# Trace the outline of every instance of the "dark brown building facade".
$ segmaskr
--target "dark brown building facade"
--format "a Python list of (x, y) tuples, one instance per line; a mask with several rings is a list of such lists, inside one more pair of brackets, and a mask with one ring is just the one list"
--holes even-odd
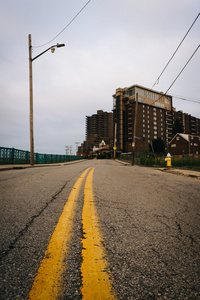
[(84, 148), (84, 152), (91, 152), (94, 146), (98, 146), (101, 141), (104, 140), (106, 144), (112, 144), (113, 132), (113, 113), (111, 112), (105, 112), (101, 110), (97, 110), (97, 114), (93, 114), (92, 116), (86, 116), (86, 140), (81, 147)]
[(197, 118), (186, 113), (183, 113), (183, 111), (179, 111), (174, 113), (174, 121), (177, 117), (179, 119), (183, 127), (183, 133), (198, 136), (200, 136), (200, 119)]
[(137, 85), (134, 85), (128, 88), (118, 88), (113, 96), (113, 122), (117, 124), (117, 129), (115, 134), (117, 150), (124, 152), (131, 152), (134, 132), (134, 124), (136, 124), (135, 135), (135, 152), (138, 153), (143, 150), (149, 150), (149, 145), (153, 139), (161, 137), (167, 146), (172, 137), (173, 117), (172, 96), (168, 95)]
[[(200, 136), (200, 119), (194, 117), (181, 111), (176, 111), (172, 104), (172, 96), (168, 95), (137, 85), (126, 88), (119, 88), (113, 96), (113, 129), (117, 123), (117, 130), (113, 134), (116, 139), (117, 150), (124, 152), (132, 152), (132, 144), (134, 140), (134, 127), (136, 123), (135, 134), (135, 152), (138, 153), (144, 150), (149, 150), (149, 145), (153, 139), (160, 137), (164, 142), (167, 147), (175, 134), (173, 130), (174, 124), (176, 119), (179, 119), (183, 129), (182, 133), (196, 136)], [(137, 106), (136, 103), (136, 98), (137, 100)]]
[(187, 134), (185, 134), (177, 133), (170, 142), (168, 148), (169, 153), (172, 155), (183, 155), (188, 154), (199, 155), (200, 153), (200, 137), (198, 136)]

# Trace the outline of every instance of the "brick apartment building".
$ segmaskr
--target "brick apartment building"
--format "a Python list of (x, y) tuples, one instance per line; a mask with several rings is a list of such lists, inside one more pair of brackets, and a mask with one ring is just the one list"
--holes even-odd
[(186, 113), (183, 113), (183, 111), (179, 111), (174, 113), (174, 119), (177, 118), (179, 119), (183, 127), (183, 133), (198, 136), (200, 136), (200, 119), (197, 118)]
[(84, 152), (82, 153), (87, 153), (92, 152), (92, 150), (94, 146), (98, 147), (100, 142), (101, 143), (103, 139), (107, 145), (112, 145), (113, 133), (113, 113), (111, 112), (105, 112), (101, 110), (97, 110), (97, 114), (93, 114), (92, 116), (86, 116), (86, 140), (79, 148), (79, 153)]
[[(115, 128), (114, 124), (117, 123), (117, 129), (115, 134), (116, 136), (116, 145), (118, 151), (127, 152), (131, 152), (134, 132), (135, 119), (136, 119), (135, 146), (135, 152), (138, 153), (143, 150), (149, 150), (149, 144), (154, 139), (161, 137), (167, 147), (168, 146), (173, 137), (173, 126), (176, 119), (178, 118), (183, 126), (183, 133), (195, 135), (200, 135), (200, 120), (187, 114), (185, 114), (181, 111), (176, 112), (172, 104), (172, 96), (168, 95), (138, 85), (134, 85), (127, 88), (118, 88), (113, 96), (113, 128)], [(136, 104), (136, 95), (138, 96), (137, 105)], [(137, 112), (135, 111), (137, 106)]]

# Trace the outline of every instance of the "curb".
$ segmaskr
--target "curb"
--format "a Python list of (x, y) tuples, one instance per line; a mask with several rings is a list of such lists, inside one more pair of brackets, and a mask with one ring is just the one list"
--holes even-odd
[(191, 170), (187, 170), (173, 169), (168, 169), (164, 168), (164, 169), (159, 168), (158, 170), (159, 170), (163, 172), (169, 173), (171, 174), (184, 176), (196, 179), (198, 179), (199, 181), (200, 177), (200, 172)]
[(28, 165), (0, 165), (0, 171), (17, 170), (27, 169), (29, 168), (46, 167), (58, 166), (62, 166), (78, 163), (85, 161), (85, 159), (81, 159), (83, 160), (79, 160), (67, 162), (62, 163), (48, 164), (35, 164), (34, 166)]

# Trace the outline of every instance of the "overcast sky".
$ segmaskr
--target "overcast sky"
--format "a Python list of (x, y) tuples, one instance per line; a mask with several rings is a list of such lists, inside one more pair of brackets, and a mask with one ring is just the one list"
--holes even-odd
[[(52, 45), (59, 43), (65, 43), (66, 47), (57, 49), (53, 55), (50, 50), (33, 62), (34, 139), (35, 152), (65, 154), (65, 146), (72, 146), (75, 152), (75, 142), (82, 143), (85, 139), (85, 116), (95, 114), (97, 110), (112, 111), (113, 100), (112, 96), (117, 88), (123, 88), (138, 84), (151, 89), (160, 74), (200, 11), (200, 0), (91, 0), (85, 8), (77, 17), (56, 39), (42, 47), (38, 47), (52, 40), (75, 16), (89, 0), (17, 0), (0, 0), (0, 68), (1, 72), (0, 89), (0, 146), (9, 147), (25, 150), (30, 150), (29, 133), (29, 86), (28, 35), (32, 34), (33, 58)], [(196, 49), (200, 43), (200, 17), (199, 17), (168, 67), (161, 77), (158, 84), (154, 86), (154, 90), (166, 92), (169, 87)], [(200, 102), (200, 48), (188, 64), (183, 72), (169, 91), (168, 94)], [(182, 110), (200, 119), (200, 103), (173, 98), (173, 106), (178, 110)]]

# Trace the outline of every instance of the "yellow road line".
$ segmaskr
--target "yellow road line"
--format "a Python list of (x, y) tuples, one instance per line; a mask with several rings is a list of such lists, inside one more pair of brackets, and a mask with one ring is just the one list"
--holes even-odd
[(81, 291), (83, 298), (87, 300), (108, 299), (117, 299), (112, 289), (112, 285), (108, 271), (108, 263), (105, 257), (105, 253), (104, 249), (102, 245), (102, 235), (99, 226), (99, 220), (96, 208), (94, 202), (93, 188), (92, 186), (94, 167), (88, 175), (85, 185), (84, 196), (84, 203), (82, 215), (83, 227), (83, 232), (84, 236), (82, 240), (83, 247), (82, 252), (83, 261), (81, 266), (82, 280), (82, 284)]
[(52, 236), (44, 257), (34, 281), (32, 288), (29, 294), (29, 299), (35, 299), (33, 300), (42, 299), (42, 300), (49, 299), (47, 300), (55, 299), (60, 296), (62, 296), (61, 292), (62, 286), (62, 273), (64, 266), (63, 261), (69, 249), (69, 244), (71, 240), (72, 234), (73, 221), (75, 213), (76, 201), (79, 195), (80, 188), (83, 181), (87, 173), (90, 168), (88, 168), (79, 178), (76, 182), (70, 194), (67, 202), (60, 217)]

